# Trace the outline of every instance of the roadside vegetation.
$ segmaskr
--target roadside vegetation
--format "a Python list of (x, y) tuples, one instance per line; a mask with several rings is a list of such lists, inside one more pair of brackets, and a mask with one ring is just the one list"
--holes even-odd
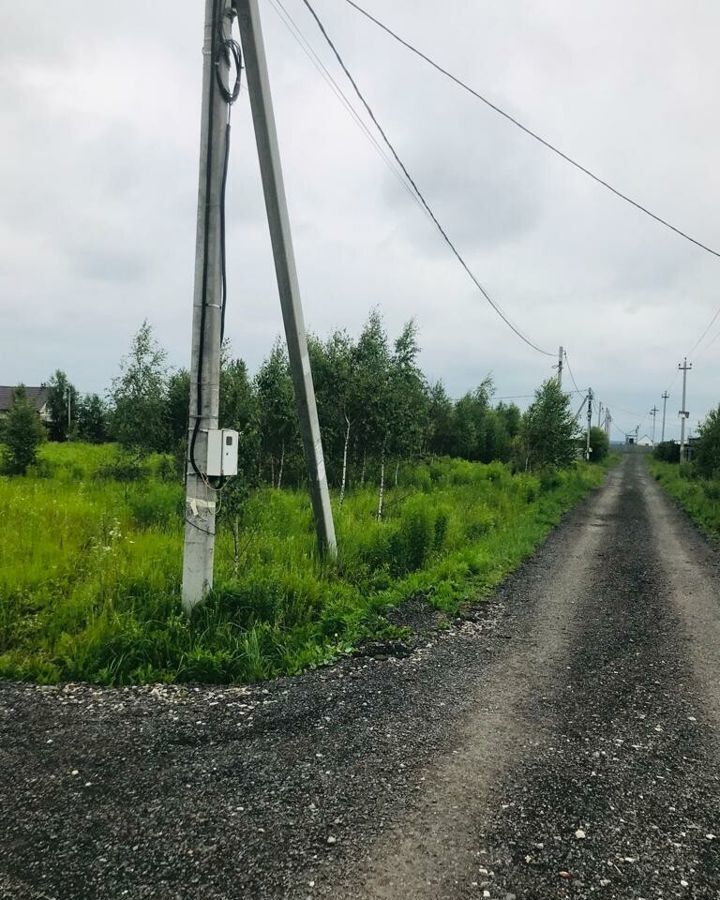
[(188, 622), (180, 612), (183, 485), (165, 478), (166, 457), (149, 457), (141, 474), (126, 480), (134, 465), (116, 446), (48, 445), (43, 447), (36, 469), (23, 478), (0, 477), (0, 677), (46, 681), (81, 680), (104, 683), (168, 681), (251, 681), (302, 670), (353, 650), (364, 640), (401, 636), (385, 617), (388, 609), (419, 594), (439, 609), (454, 614), (466, 601), (479, 598), (530, 554), (563, 513), (603, 479), (603, 468), (579, 463), (557, 472), (512, 474), (508, 466), (444, 459), (407, 466), (387, 493), (383, 520), (377, 521), (375, 488), (357, 488), (336, 511), (340, 555), (336, 565), (327, 566), (315, 559), (311, 509), (304, 491), (266, 487), (253, 492), (243, 507), (238, 541), (230, 526), (220, 530), (217, 548), (215, 594)]
[(160, 681), (248, 682), (299, 671), (354, 651), (367, 641), (405, 636), (387, 614), (407, 599), (420, 597), (449, 616), (481, 597), (530, 554), (564, 512), (603, 480), (606, 446), (592, 455), (598, 466), (580, 462), (582, 442), (567, 398), (553, 378), (542, 384), (527, 411), (493, 402), (490, 378), (458, 400), (450, 400), (441, 384), (430, 384), (417, 365), (418, 347), (412, 322), (390, 344), (379, 316), (373, 312), (357, 342), (342, 332), (310, 344), (339, 548), (337, 561), (318, 560), (286, 355), (277, 343), (253, 379), (226, 346), (221, 369), (221, 425), (240, 431), (240, 474), (223, 487), (218, 517), (214, 593), (188, 620), (180, 610), (184, 496), (183, 475), (189, 379), (187, 372), (171, 372), (147, 322), (140, 329), (105, 399), (79, 394), (61, 370), (50, 378), (50, 440), (20, 388), (0, 433), (0, 677), (45, 681), (80, 680), (111, 684)]
[(716, 539), (720, 539), (720, 407), (710, 412), (700, 427), (697, 440), (692, 446), (690, 460), (679, 464), (679, 446), (673, 442), (666, 442), (656, 446), (650, 465), (653, 475), (689, 514), (705, 533)]

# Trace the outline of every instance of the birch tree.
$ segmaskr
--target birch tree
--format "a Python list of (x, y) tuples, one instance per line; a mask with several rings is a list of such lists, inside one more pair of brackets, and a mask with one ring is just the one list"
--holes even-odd
[(377, 460), (379, 467), (379, 492), (377, 514), (378, 519), (382, 518), (385, 484), (385, 465), (391, 410), (390, 354), (385, 330), (379, 314), (375, 309), (370, 315), (357, 343), (356, 354), (356, 388), (353, 399), (354, 419), (358, 422), (357, 433), (361, 458), (361, 482), (364, 482), (368, 458)]
[(556, 378), (550, 378), (535, 393), (535, 399), (523, 415), (517, 446), (519, 464), (523, 469), (554, 468), (568, 467), (577, 457), (577, 443), (579, 436), (579, 429), (570, 406), (570, 397), (561, 390)]
[(269, 463), (271, 484), (279, 489), (282, 485), (287, 453), (297, 444), (299, 437), (292, 382), (286, 350), (278, 340), (273, 347), (269, 356), (262, 364), (255, 380), (257, 394), (259, 427), (261, 448)]

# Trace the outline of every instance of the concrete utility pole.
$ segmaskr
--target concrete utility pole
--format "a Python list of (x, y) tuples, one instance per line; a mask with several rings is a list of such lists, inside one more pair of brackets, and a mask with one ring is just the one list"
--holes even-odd
[(606, 436), (610, 442), (610, 436), (612, 419), (611, 414), (609, 408), (606, 408), (604, 425)]
[(311, 499), (320, 551), (334, 557), (337, 551), (335, 533), (314, 391), (284, 188), (267, 67), (257, 0), (233, 0), (237, 12), (249, 95), (260, 165), (262, 181), (291, 370), (308, 473)]
[(689, 413), (686, 409), (686, 383), (688, 370), (692, 369), (692, 363), (688, 364), (685, 357), (683, 363), (678, 365), (678, 369), (683, 372), (682, 404), (682, 408), (679, 412), (681, 419), (680, 459), (680, 462), (683, 462), (685, 457), (685, 428), (686, 420), (689, 416)]
[(654, 405), (652, 409), (651, 409), (649, 413), (652, 417), (652, 443), (654, 447), (655, 445), (656, 420), (657, 414), (660, 410)]
[[(195, 605), (204, 600), (213, 583), (214, 542), (215, 543), (216, 490), (209, 483), (207, 472), (208, 429), (218, 429), (221, 299), (220, 194), (225, 153), (227, 106), (216, 82), (215, 67), (224, 81), (229, 70), (224, 54), (218, 52), (219, 31), (223, 27), (230, 0), (205, 0), (202, 111), (190, 373), (189, 435), (186, 467), (185, 539), (184, 539), (182, 606), (188, 614)], [(215, 17), (218, 11), (222, 18), (222, 27)]]
[(663, 400), (663, 415), (662, 420), (661, 439), (661, 443), (663, 443), (665, 439), (665, 434), (666, 412), (667, 401), (669, 397), (669, 393), (666, 391), (660, 396)]
[(558, 384), (561, 389), (562, 387), (563, 361), (564, 355), (564, 351), (562, 346), (559, 347), (558, 364)]
[(592, 410), (593, 392), (591, 388), (588, 388), (587, 401), (588, 406), (587, 415), (586, 451), (585, 457), (588, 462), (591, 454), (590, 439), (590, 433), (592, 425)]
[(71, 390), (69, 384), (65, 390), (65, 395), (67, 410), (67, 425), (69, 430), (71, 426), (71, 413), (72, 395)]
[(601, 400), (598, 405), (597, 423), (597, 427), (600, 428), (601, 424), (601, 419), (603, 408), (603, 404)]

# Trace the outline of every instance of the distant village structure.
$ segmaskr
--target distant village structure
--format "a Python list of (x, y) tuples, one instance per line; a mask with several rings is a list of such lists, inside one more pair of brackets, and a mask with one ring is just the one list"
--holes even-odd
[[(42, 385), (38, 387), (27, 386), (25, 389), (27, 398), (30, 403), (38, 413), (42, 421), (47, 424), (52, 420), (48, 408), (49, 387)], [(16, 386), (4, 386), (0, 385), (0, 417), (7, 415), (13, 404)]]

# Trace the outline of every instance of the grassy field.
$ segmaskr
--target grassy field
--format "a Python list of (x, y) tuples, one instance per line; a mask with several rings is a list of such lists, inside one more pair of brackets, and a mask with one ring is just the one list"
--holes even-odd
[(696, 477), (691, 466), (668, 463), (650, 459), (649, 465), (652, 473), (658, 482), (674, 497), (705, 533), (716, 539), (720, 539), (720, 481), (704, 479)]
[(564, 512), (604, 478), (604, 468), (580, 464), (565, 472), (543, 476), (513, 475), (505, 465), (443, 460), (401, 469), (400, 485), (388, 491), (385, 521), (375, 522), (376, 494), (373, 488), (354, 490), (335, 513), (340, 553), (336, 565), (322, 565), (314, 556), (314, 534), (309, 503), (303, 491), (263, 489), (251, 496), (243, 512), (237, 563), (230, 531), (218, 529), (215, 593), (188, 623), (179, 610), (183, 492), (164, 456), (149, 459), (141, 479), (114, 446), (51, 445), (44, 446), (39, 464), (25, 478), (0, 477), (0, 677), (48, 682), (78, 680), (110, 684), (162, 681), (249, 682), (296, 672), (352, 651), (362, 640), (398, 634), (383, 616), (389, 608), (418, 593), (443, 610), (454, 612), (467, 600), (480, 598), (531, 553)]

